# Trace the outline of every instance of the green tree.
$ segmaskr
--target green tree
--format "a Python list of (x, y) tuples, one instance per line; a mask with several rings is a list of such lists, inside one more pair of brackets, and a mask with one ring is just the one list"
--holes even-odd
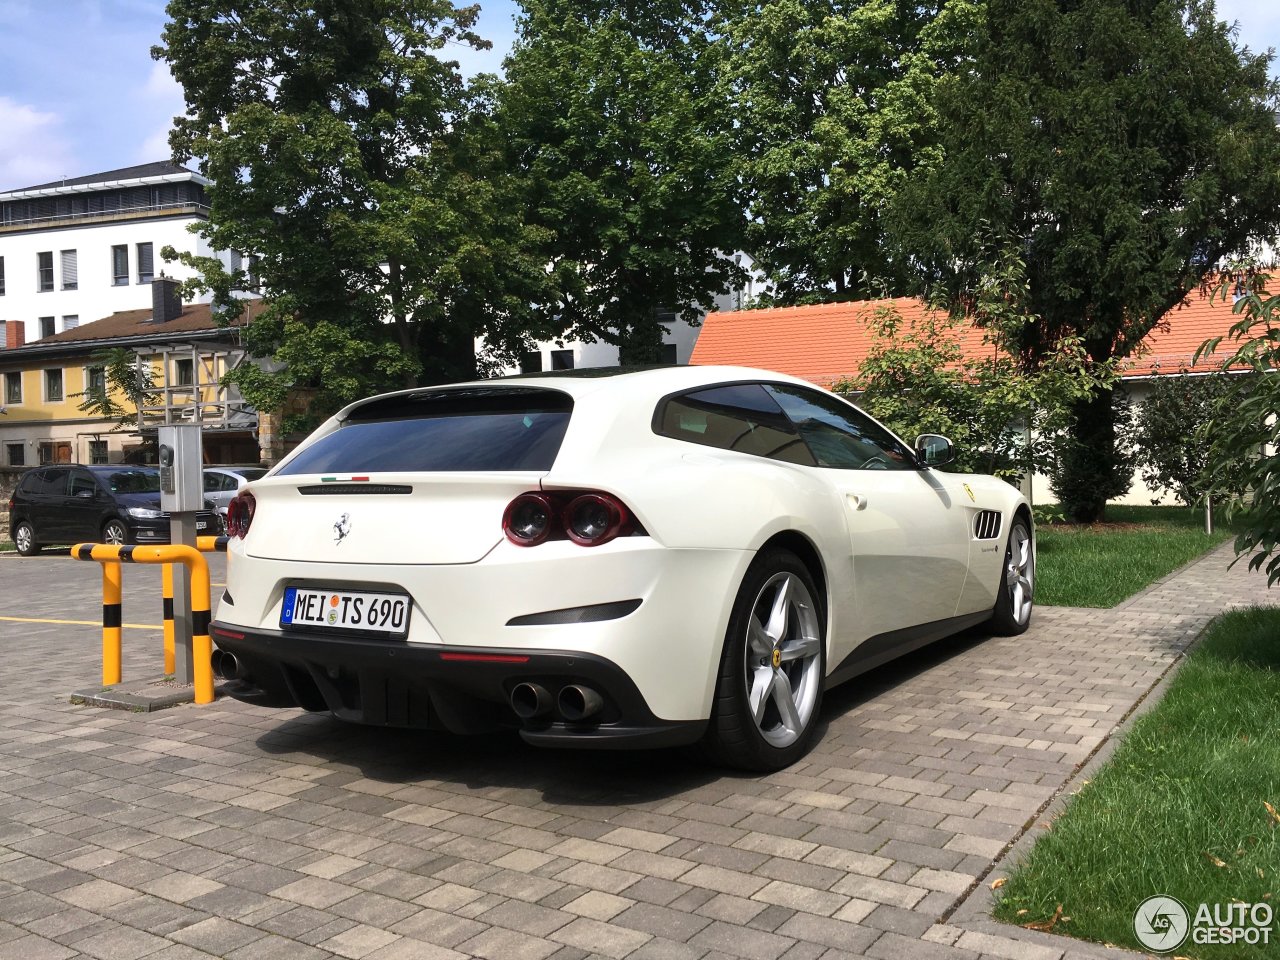
[[(1174, 375), (1155, 376), (1149, 383), (1149, 390), (1134, 414), (1134, 438), (1138, 462), (1144, 483), (1151, 489), (1170, 494), (1189, 507), (1203, 502), (1211, 487), (1207, 475), (1210, 465), (1213, 423), (1236, 404), (1248, 386), (1235, 375), (1222, 372), (1195, 373), (1183, 367)], [(1239, 478), (1231, 482), (1224, 471), (1218, 482), (1220, 495), (1234, 495), (1243, 491)]]
[(1249, 555), (1249, 569), (1266, 569), (1269, 586), (1280, 580), (1280, 477), (1276, 455), (1280, 448), (1280, 310), (1280, 295), (1267, 293), (1267, 276), (1258, 276), (1250, 293), (1236, 302), (1234, 310), (1240, 317), (1226, 336), (1207, 340), (1196, 354), (1195, 362), (1225, 346), (1228, 352), (1220, 367), (1224, 371), (1233, 371), (1228, 381), (1236, 387), (1236, 395), (1222, 402), (1204, 435), (1209, 445), (1206, 481), (1210, 495), (1226, 504), (1227, 520), (1243, 517), (1243, 528), (1233, 543), (1238, 558)]
[[(253, 278), (268, 306), (245, 330), (245, 343), (255, 355), (276, 360), (271, 370), (241, 368), (240, 385), (250, 403), (267, 410), (291, 383), (321, 388), (320, 405), (329, 408), (374, 390), (475, 375), (474, 337), (482, 335), (493, 349), (512, 356), (526, 338), (527, 304), (545, 282), (544, 264), (528, 254), (532, 233), (519, 219), (511, 181), (502, 174), (501, 140), (491, 118), (493, 79), (464, 84), (457, 62), (443, 57), (449, 46), (488, 47), (473, 29), (479, 7), (457, 7), (447, 0), (331, 0), (303, 5), (254, 0), (169, 0), (167, 26), (152, 56), (167, 63), (186, 94), (186, 115), (177, 118), (169, 140), (176, 160), (194, 159), (211, 180), (209, 218), (195, 229), (215, 249), (239, 250), (253, 258)], [(225, 316), (238, 310), (232, 291), (249, 285), (245, 271), (227, 273), (214, 257), (184, 256)]]
[[(1128, 0), (988, 0), (969, 69), (952, 71), (936, 86), (934, 104), (939, 112), (946, 163), (924, 168), (900, 196), (897, 242), (920, 258), (925, 279), (961, 301), (986, 269), (992, 250), (1013, 249), (1026, 261), (1029, 286), (1024, 312), (1038, 319), (1020, 334), (1016, 351), (1034, 364), (1054, 355), (1065, 338), (1079, 337), (1090, 358), (1099, 363), (1129, 355), (1166, 312), (1192, 292), (1224, 256), (1242, 251), (1280, 224), (1280, 136), (1275, 119), (1277, 84), (1267, 76), (1271, 56), (1238, 48), (1231, 29), (1217, 20), (1212, 0), (1133, 3)], [(1101, 519), (1109, 492), (1128, 484), (1126, 460), (1117, 445), (1111, 392), (1101, 389), (1073, 405), (1070, 442), (1062, 449), (1063, 505), (1078, 522)]]
[[(908, 324), (892, 300), (876, 308), (870, 324), (876, 339), (857, 376), (834, 385), (837, 392), (862, 392), (857, 402), (908, 440), (921, 433), (942, 433), (957, 445), (957, 469), (998, 475), (1011, 480), (1025, 475), (1052, 472), (1054, 436), (1066, 426), (1072, 405), (1081, 398), (1115, 383), (1114, 363), (1095, 364), (1087, 357), (1079, 338), (1065, 338), (1057, 352), (1035, 367), (1028, 369), (1010, 349), (1031, 319), (1017, 312), (1022, 290), (1021, 265), (1010, 259), (979, 285), (967, 316), (950, 313), (944, 308), (926, 310), (917, 321)], [(981, 350), (974, 350), (975, 331), (981, 331)]]
[(89, 366), (102, 368), (103, 381), (101, 389), (89, 388), (82, 392), (70, 395), (72, 399), (79, 398), (78, 409), (95, 417), (117, 421), (112, 431), (143, 428), (141, 409), (159, 402), (161, 395), (156, 386), (151, 362), (140, 358), (134, 351), (123, 347), (100, 350), (92, 355)]
[(975, 0), (937, 0), (916, 4), (879, 0), (850, 5), (826, 0), (739, 0), (723, 5), (722, 31), (739, 134), (735, 149), (750, 212), (747, 246), (774, 288), (762, 301), (782, 305), (868, 297), (888, 288), (900, 293), (912, 268), (909, 258), (892, 256), (884, 237), (886, 213), (911, 170), (936, 166), (942, 158), (931, 92), (941, 75), (966, 56), (983, 6)]
[(545, 229), (545, 243), (539, 248), (554, 280), (557, 295), (539, 308), (545, 323), (558, 322), (566, 336), (618, 345), (623, 364), (660, 361), (663, 330), (657, 314), (669, 310), (690, 322), (741, 273), (728, 255), (739, 247), (743, 220), (732, 154), (734, 120), (723, 84), (718, 50), (708, 30), (711, 5), (703, 0), (646, 0), (640, 3), (592, 2), (585, 0), (526, 0), (507, 68), (499, 122), (508, 141), (512, 166), (524, 180), (530, 222)]

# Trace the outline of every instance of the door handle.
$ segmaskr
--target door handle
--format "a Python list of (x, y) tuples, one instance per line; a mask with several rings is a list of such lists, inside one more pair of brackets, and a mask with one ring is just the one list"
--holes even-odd
[(854, 494), (847, 494), (847, 499), (850, 504), (856, 511), (860, 511), (866, 508), (868, 501), (865, 496)]

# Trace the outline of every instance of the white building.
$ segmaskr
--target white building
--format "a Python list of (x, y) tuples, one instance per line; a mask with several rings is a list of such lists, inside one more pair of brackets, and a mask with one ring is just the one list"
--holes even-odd
[[(554, 370), (611, 367), (619, 365), (619, 347), (599, 341), (558, 340), (540, 342), (524, 357), (520, 366), (504, 369), (503, 374), (530, 373)], [(658, 317), (665, 330), (663, 364), (688, 364), (701, 328), (678, 319), (674, 312), (660, 313)], [(733, 258), (748, 273), (744, 285), (715, 297), (713, 309), (719, 312), (740, 310), (750, 306), (752, 302), (763, 290), (763, 282), (750, 255), (739, 252)], [(482, 350), (483, 342), (477, 341), (477, 348)], [(704, 316), (710, 311), (702, 310)]]
[[(206, 242), (187, 231), (189, 225), (208, 218), (207, 179), (179, 165), (163, 161), (23, 188), (0, 193), (0, 320), (23, 320), (28, 343), (122, 311), (151, 307), (151, 280), (162, 273), (182, 281), (193, 273), (181, 264), (163, 262), (160, 252), (166, 245), (202, 256), (214, 255)], [(222, 254), (224, 265), (239, 266), (234, 255)]]

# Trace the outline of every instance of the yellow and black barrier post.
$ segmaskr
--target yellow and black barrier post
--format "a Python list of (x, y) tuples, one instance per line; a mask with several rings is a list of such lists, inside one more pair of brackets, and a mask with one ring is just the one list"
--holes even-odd
[(122, 563), (182, 563), (190, 573), (192, 589), (191, 593), (195, 700), (198, 705), (214, 701), (214, 685), (211, 662), (212, 648), (209, 626), (211, 617), (210, 600), (210, 581), (207, 562), (197, 549), (183, 544), (147, 546), (80, 543), (72, 548), (71, 554), (75, 559), (97, 561), (103, 566), (103, 614), (104, 686), (121, 682), (121, 629)]
[(172, 563), (165, 563), (162, 567), (162, 594), (163, 616), (164, 654), (164, 671), (167, 676), (175, 673), (175, 634), (173, 588), (173, 568)]

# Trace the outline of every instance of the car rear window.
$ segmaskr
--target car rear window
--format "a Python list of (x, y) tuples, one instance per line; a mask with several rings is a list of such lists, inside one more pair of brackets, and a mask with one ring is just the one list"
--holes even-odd
[(559, 391), (536, 388), (483, 388), (429, 391), (381, 398), (357, 407), (343, 426), (306, 447), (278, 471), (278, 475), (378, 472), (538, 471), (550, 469), (558, 452), (572, 412), (573, 398)]

